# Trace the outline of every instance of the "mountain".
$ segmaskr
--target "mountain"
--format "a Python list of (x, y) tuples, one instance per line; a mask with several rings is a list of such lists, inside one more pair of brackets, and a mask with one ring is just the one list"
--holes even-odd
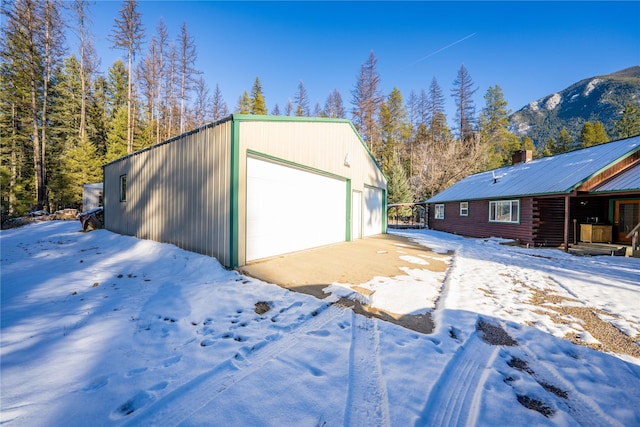
[(530, 103), (510, 116), (510, 123), (513, 132), (520, 136), (529, 136), (533, 140), (537, 147), (541, 147), (549, 137), (556, 139), (561, 129), (566, 126), (573, 138), (577, 139), (583, 126), (586, 121), (599, 121), (603, 123), (610, 138), (615, 139), (615, 121), (619, 120), (626, 104), (630, 102), (638, 103), (640, 98), (640, 66), (634, 66), (611, 74), (584, 79), (559, 92), (547, 96)]

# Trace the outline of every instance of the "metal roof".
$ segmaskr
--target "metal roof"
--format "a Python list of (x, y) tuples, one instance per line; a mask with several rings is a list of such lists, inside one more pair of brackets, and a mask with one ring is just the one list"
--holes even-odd
[(590, 192), (592, 193), (611, 192), (619, 192), (636, 190), (640, 190), (640, 165), (637, 165), (620, 174), (611, 180), (599, 186)]
[(640, 150), (640, 136), (629, 138), (548, 157), (541, 158), (525, 163), (500, 168), (468, 176), (442, 192), (427, 200), (428, 203), (484, 199), (502, 199), (512, 197), (539, 195), (562, 194), (568, 194), (586, 180), (635, 152)]

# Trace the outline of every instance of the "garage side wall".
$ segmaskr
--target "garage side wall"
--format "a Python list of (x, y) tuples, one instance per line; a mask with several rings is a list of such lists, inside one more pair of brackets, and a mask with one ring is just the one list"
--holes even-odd
[[(230, 176), (231, 120), (215, 125), (209, 125), (105, 165), (104, 170), (104, 191), (105, 228), (114, 232), (172, 244), (182, 248), (215, 257), (224, 265), (230, 265)], [(121, 200), (121, 178), (126, 176), (126, 200)]]

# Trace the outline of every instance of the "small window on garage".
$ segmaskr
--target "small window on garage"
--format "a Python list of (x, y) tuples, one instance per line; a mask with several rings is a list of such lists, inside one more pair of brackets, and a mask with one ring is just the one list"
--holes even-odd
[(121, 202), (126, 201), (126, 184), (127, 178), (126, 174), (120, 176), (120, 200)]
[(460, 216), (468, 216), (469, 214), (469, 202), (460, 202)]
[(435, 206), (434, 219), (438, 219), (443, 220), (445, 217), (445, 205), (443, 204), (436, 204)]

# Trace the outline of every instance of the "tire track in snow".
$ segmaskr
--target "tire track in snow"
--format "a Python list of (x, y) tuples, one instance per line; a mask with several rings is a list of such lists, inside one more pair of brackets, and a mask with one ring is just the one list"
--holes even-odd
[(274, 341), (263, 341), (257, 344), (252, 352), (243, 357), (228, 360), (182, 385), (152, 404), (148, 409), (136, 411), (136, 416), (127, 422), (124, 426), (174, 426), (180, 424), (212, 401), (222, 393), (244, 378), (257, 371), (270, 361), (293, 346), (309, 332), (320, 328), (343, 314), (346, 309), (334, 304), (315, 310), (318, 314), (300, 323), (296, 328)]
[(416, 422), (415, 426), (452, 426), (475, 425), (482, 397), (483, 386), (487, 379), (487, 368), (491, 366), (498, 354), (500, 346), (490, 346), (481, 341), (475, 331), (464, 344), (454, 355), (442, 372), (431, 392), (419, 418)]
[(349, 364), (349, 388), (346, 403), (344, 422), (344, 426), (390, 426), (387, 392), (379, 361), (379, 335), (377, 319), (356, 314), (352, 311), (352, 335)]

